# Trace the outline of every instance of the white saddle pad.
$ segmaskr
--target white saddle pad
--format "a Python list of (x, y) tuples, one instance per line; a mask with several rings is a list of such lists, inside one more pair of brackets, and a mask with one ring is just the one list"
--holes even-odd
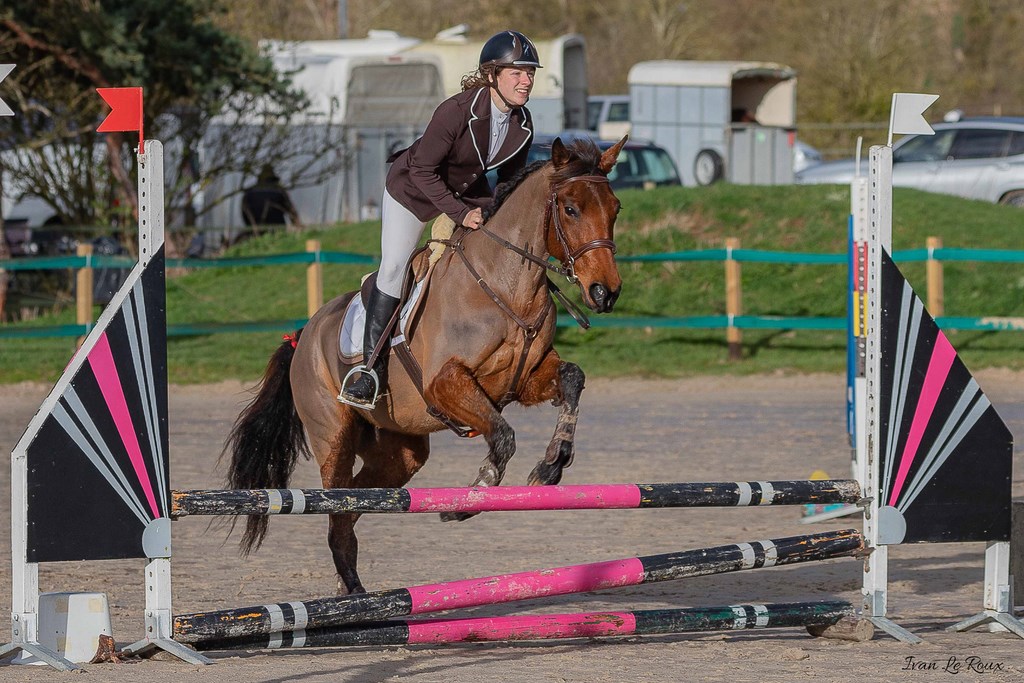
[[(363, 356), (363, 342), (366, 312), (361, 296), (356, 295), (347, 308), (340, 332), (339, 344), (341, 353), (343, 357), (355, 359)], [(401, 312), (399, 324), (400, 334), (393, 334), (392, 345), (400, 343), (404, 338), (408, 323), (408, 318), (422, 292), (423, 280), (416, 283)]]

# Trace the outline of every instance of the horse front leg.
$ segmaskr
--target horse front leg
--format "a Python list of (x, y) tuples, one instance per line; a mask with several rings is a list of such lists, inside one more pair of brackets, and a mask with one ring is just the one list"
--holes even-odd
[[(488, 445), (488, 453), (481, 466), (477, 477), (469, 486), (498, 486), (504, 477), (506, 467), (516, 448), (514, 431), (500, 413), (467, 367), (453, 358), (445, 363), (423, 393), (427, 402), (455, 421), (467, 426), (483, 435)], [(457, 521), (467, 519), (478, 513), (441, 513), (442, 521)]]
[(559, 483), (564, 469), (572, 464), (575, 449), (574, 440), (579, 411), (579, 402), (585, 383), (585, 374), (575, 363), (561, 361), (553, 348), (538, 368), (531, 376), (522, 394), (522, 402), (527, 405), (549, 400), (560, 409), (553, 437), (546, 450), (545, 457), (540, 460), (528, 477), (528, 485), (546, 485)]

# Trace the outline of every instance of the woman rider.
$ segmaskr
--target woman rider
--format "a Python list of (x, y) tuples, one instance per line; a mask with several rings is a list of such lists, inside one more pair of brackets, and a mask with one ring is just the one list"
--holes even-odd
[[(477, 71), (463, 78), (463, 91), (439, 104), (421, 137), (405, 150), (392, 157), (382, 201), (381, 265), (367, 305), (363, 342), (364, 358), (368, 360), (399, 304), (408, 259), (419, 242), (425, 223), (444, 213), (456, 223), (475, 230), (482, 222), (482, 209), (491, 203), (493, 195), (485, 173), (498, 168), (498, 182), (506, 181), (524, 167), (533, 133), (530, 113), (525, 107), (533, 86), (535, 69), (541, 68), (535, 46), (525, 35), (515, 31), (503, 31), (491, 37), (482, 48)], [(389, 349), (384, 348), (371, 369), (362, 364), (346, 377), (338, 401), (363, 408), (372, 408), (380, 391), (385, 387)]]

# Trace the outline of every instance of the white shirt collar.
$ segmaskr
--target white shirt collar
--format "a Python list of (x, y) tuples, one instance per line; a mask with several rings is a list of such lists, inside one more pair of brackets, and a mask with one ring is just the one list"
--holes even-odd
[(491, 103), (491, 115), (493, 120), (500, 124), (504, 124), (510, 116), (511, 110), (508, 112), (502, 112), (498, 107), (492, 100)]

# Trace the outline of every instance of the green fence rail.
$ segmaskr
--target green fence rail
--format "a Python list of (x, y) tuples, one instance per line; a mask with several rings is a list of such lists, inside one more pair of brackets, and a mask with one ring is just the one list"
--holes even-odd
[[(764, 329), (846, 330), (846, 317), (804, 317), (737, 315), (715, 315), (671, 317), (612, 315), (593, 318), (591, 323), (594, 328)], [(621, 262), (727, 261), (776, 264), (846, 265), (848, 254), (778, 252), (750, 249), (707, 249), (635, 255), (621, 255), (616, 258)], [(169, 259), (166, 267), (190, 269), (271, 266), (294, 264), (373, 264), (379, 261), (378, 257), (346, 252), (315, 251), (261, 256), (212, 259)], [(1024, 250), (1001, 250), (940, 247), (893, 251), (894, 260), (901, 262), (963, 262), (1024, 263)], [(122, 256), (94, 255), (26, 258), (0, 260), (0, 269), (28, 270), (99, 268), (132, 268), (136, 261)], [(299, 319), (229, 323), (188, 323), (168, 325), (168, 336), (197, 336), (229, 332), (240, 333), (292, 331), (306, 324), (308, 319)], [(935, 319), (945, 329), (980, 331), (1024, 331), (1024, 318), (989, 316), (979, 318), (940, 316)], [(0, 339), (60, 337), (78, 337), (88, 332), (92, 325), (76, 324), (48, 326), (19, 324), (0, 326)], [(575, 327), (575, 321), (568, 315), (559, 315), (559, 327)]]
[[(376, 257), (368, 255), (343, 252), (305, 252), (260, 256), (211, 259), (167, 259), (166, 268), (182, 268), (191, 269), (220, 268), (322, 263), (327, 264), (373, 264), (380, 260)], [(6, 259), (0, 260), (0, 269), (13, 270), (49, 270), (91, 268), (104, 268), (127, 269), (134, 267), (136, 261), (128, 257), (99, 255), (85, 256), (71, 256)]]
[[(844, 253), (811, 253), (717, 248), (713, 249), (616, 256), (619, 262), (667, 262), (724, 261), (729, 258), (739, 262), (782, 264), (841, 265), (847, 262), (848, 256)], [(167, 268), (200, 269), (322, 263), (327, 264), (373, 264), (380, 260), (375, 256), (345, 252), (321, 251), (246, 257), (207, 259), (167, 259)], [(979, 262), (1024, 263), (1024, 250), (1000, 250), (943, 247), (934, 249), (921, 248), (893, 251), (894, 261), (908, 263), (932, 260), (942, 262)], [(86, 256), (70, 256), (0, 259), (0, 269), (13, 270), (42, 270), (91, 268), (132, 268), (136, 262), (129, 257), (100, 255)]]

